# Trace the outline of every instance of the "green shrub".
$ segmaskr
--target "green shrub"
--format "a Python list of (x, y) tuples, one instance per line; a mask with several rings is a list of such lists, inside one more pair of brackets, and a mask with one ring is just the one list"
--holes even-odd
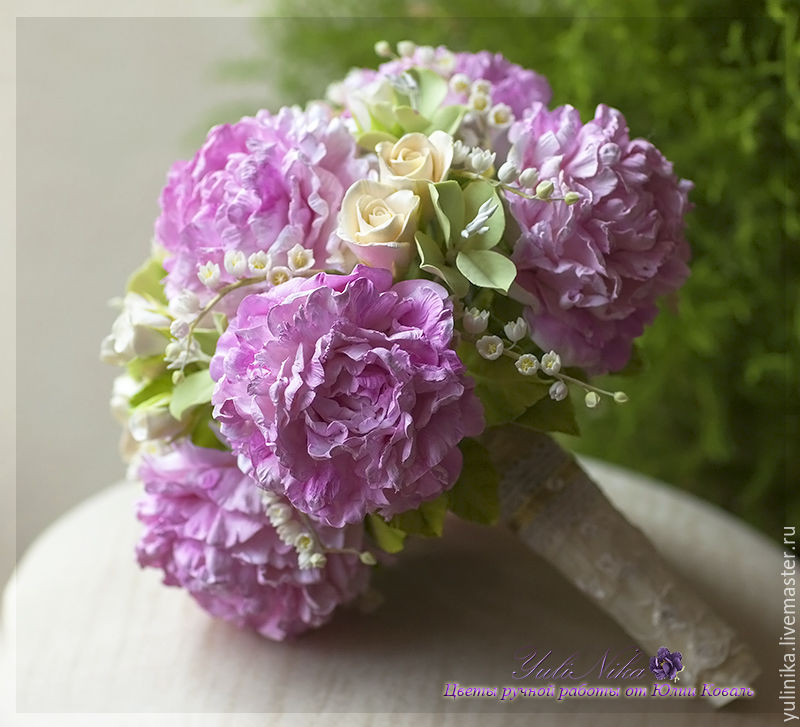
[[(797, 179), (800, 132), (798, 9), (787, 2), (639, 0), (636, 18), (626, 16), (626, 0), (561, 0), (556, 4), (496, 0), (488, 12), (485, 1), (372, 0), (369, 7), (375, 17), (317, 17), (324, 5), (283, 1), (283, 9), (296, 17), (258, 21), (264, 40), (263, 57), (229, 63), (226, 76), (273, 78), (283, 103), (300, 103), (323, 94), (325, 86), (355, 65), (375, 65), (373, 44), (378, 39), (448, 45), (452, 50), (497, 50), (516, 62), (547, 75), (554, 90), (553, 104), (572, 103), (587, 119), (600, 101), (623, 110), (633, 135), (649, 137), (675, 164), (676, 172), (695, 181), (688, 234), (693, 250), (692, 276), (676, 302), (666, 300), (664, 312), (640, 342), (646, 369), (636, 378), (609, 383), (628, 392), (632, 401), (623, 407), (606, 405), (582, 414), (583, 437), (574, 444), (579, 450), (649, 473), (713, 500), (774, 535), (784, 519), (800, 517), (798, 458), (790, 450), (800, 437), (797, 385), (800, 298), (798, 294), (798, 242), (800, 227), (797, 198), (788, 181)], [(356, 13), (363, 5), (339, 0), (337, 13)]]

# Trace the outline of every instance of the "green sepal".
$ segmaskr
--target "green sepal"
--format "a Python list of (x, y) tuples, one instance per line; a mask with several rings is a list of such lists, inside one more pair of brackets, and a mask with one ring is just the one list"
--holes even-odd
[(469, 292), (469, 283), (459, 271), (447, 265), (438, 244), (430, 236), (418, 231), (414, 236), (420, 256), (420, 269), (430, 273), (444, 280), (458, 298), (462, 298)]
[(140, 266), (130, 277), (127, 282), (126, 290), (152, 299), (164, 305), (168, 303), (163, 286), (162, 281), (166, 274), (160, 257), (151, 257)]
[(437, 499), (422, 503), (417, 509), (404, 512), (393, 517), (389, 524), (393, 528), (403, 532), (407, 535), (419, 535), (427, 537), (438, 537), (442, 535), (444, 522), (448, 507), (448, 496), (446, 493)]
[(226, 330), (228, 325), (228, 321), (227, 316), (223, 313), (216, 311), (212, 312), (212, 316), (215, 328), (220, 336)]
[(161, 374), (146, 384), (135, 394), (129, 399), (129, 406), (131, 410), (135, 409), (144, 404), (152, 405), (149, 401), (166, 393), (168, 399), (173, 387), (171, 372), (168, 371)]
[(429, 183), (428, 187), (431, 201), (445, 243), (448, 248), (452, 247), (457, 241), (458, 234), (464, 227), (464, 202), (463, 193), (457, 181), (450, 180), (445, 182), (435, 183)]
[(397, 137), (387, 132), (379, 131), (367, 131), (357, 137), (357, 144), (363, 149), (369, 152), (374, 152), (377, 145), (382, 142), (387, 141), (394, 143), (397, 141)]
[(474, 343), (464, 340), (458, 348), (458, 354), (475, 383), (475, 391), (483, 404), (487, 427), (514, 421), (530, 407), (547, 395), (551, 382), (523, 375), (518, 371), (510, 358), (503, 356), (492, 362), (480, 356)]
[(430, 125), (430, 121), (419, 113), (419, 112), (408, 106), (399, 106), (394, 109), (394, 113), (397, 121), (403, 129), (405, 133), (424, 132)]
[(215, 329), (195, 329), (193, 333), (193, 337), (197, 342), (202, 352), (209, 356), (213, 356), (216, 351), (216, 347), (220, 334), (215, 327)]
[(579, 428), (575, 415), (574, 406), (570, 397), (558, 402), (547, 396), (541, 399), (513, 422), (518, 425), (526, 428), (544, 432), (559, 432), (575, 436), (580, 434)]
[(403, 549), (406, 536), (405, 532), (392, 526), (376, 514), (368, 514), (365, 520), (365, 527), (368, 534), (376, 544), (383, 550), (388, 553), (397, 553)]
[(492, 200), (497, 206), (494, 212), (484, 224), (489, 228), (485, 233), (471, 236), (462, 243), (460, 249), (465, 250), (477, 249), (488, 250), (496, 246), (502, 238), (505, 227), (505, 215), (503, 206), (493, 186), (487, 182), (475, 181), (466, 186), (463, 190), (463, 194), (466, 220), (474, 219), (480, 207), (487, 201)]
[(475, 439), (465, 437), (459, 445), (463, 456), (463, 464), (460, 477), (452, 489), (447, 492), (449, 510), (461, 518), (486, 525), (494, 524), (498, 521), (500, 512), (498, 491), (499, 475), (491, 460), (488, 450)]
[(225, 451), (229, 449), (222, 441), (220, 441), (210, 426), (211, 422), (213, 421), (212, 414), (213, 407), (209, 404), (197, 408), (193, 415), (193, 421), (189, 435), (191, 442), (197, 446)]
[(185, 377), (180, 383), (175, 386), (169, 406), (170, 413), (176, 420), (181, 420), (185, 412), (193, 407), (210, 402), (215, 383), (211, 378), (208, 369), (202, 369)]
[(517, 273), (516, 267), (510, 259), (499, 253), (491, 250), (472, 249), (459, 252), (456, 258), (456, 267), (468, 281), (479, 287), (492, 288), (506, 293), (516, 277)]

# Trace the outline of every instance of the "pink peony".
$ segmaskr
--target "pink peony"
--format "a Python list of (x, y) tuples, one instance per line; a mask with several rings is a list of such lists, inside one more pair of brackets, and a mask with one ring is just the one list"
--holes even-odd
[[(300, 570), (295, 549), (281, 541), (267, 518), (257, 485), (239, 470), (231, 453), (197, 447), (184, 442), (165, 455), (145, 458), (138, 472), (147, 493), (138, 505), (138, 517), (146, 528), (136, 548), (140, 565), (163, 569), (165, 584), (185, 587), (202, 607), (216, 617), (255, 630), (268, 638), (281, 640), (328, 622), (336, 606), (352, 599), (366, 587), (369, 567), (362, 565), (356, 555), (328, 554), (325, 568)], [(332, 529), (317, 525), (316, 532), (327, 548), (361, 548), (361, 528)]]
[(452, 306), (443, 287), (425, 280), (410, 280), (393, 285), (389, 271), (358, 266), (350, 276), (320, 274), (308, 279), (294, 279), (267, 292), (246, 297), (219, 342), (209, 370), (217, 384), (213, 395), (214, 415), (239, 458), (239, 464), (268, 489), (284, 494), (297, 509), (332, 526), (360, 522), (367, 513), (376, 512), (387, 518), (439, 496), (455, 483), (461, 468), (460, 439), (480, 434), (484, 425), (481, 405), (451, 344), (453, 332)]
[[(168, 274), (165, 286), (170, 299), (185, 288), (196, 292), (204, 302), (214, 294), (197, 279), (198, 266), (210, 262), (220, 265), (220, 286), (236, 280), (224, 269), (224, 252), (237, 249), (247, 256), (260, 250), (270, 253), (274, 265), (286, 265), (286, 253), (297, 243), (314, 252), (315, 267), (343, 269), (341, 243), (334, 234), (341, 199), (350, 185), (368, 174), (368, 162), (357, 159), (355, 142), (341, 120), (334, 118), (328, 108), (318, 104), (308, 110), (282, 108), (276, 116), (262, 110), (255, 118), (246, 117), (236, 123), (214, 127), (192, 161), (174, 163), (161, 196), (162, 213), (156, 223), (156, 239), (169, 252), (165, 265)], [(227, 312), (233, 312), (241, 296), (229, 296), (219, 305)]]
[(630, 140), (625, 120), (619, 111), (600, 105), (593, 120), (583, 125), (576, 110), (568, 105), (549, 112), (543, 105), (535, 105), (524, 120), (512, 126), (510, 137), (514, 145), (509, 158), (520, 168), (535, 167), (541, 180), (552, 180), (557, 197), (572, 189), (582, 196), (578, 203), (532, 201), (507, 193), (510, 209), (521, 230), (512, 255), (519, 271), (513, 293), (530, 306), (525, 313), (534, 339), (543, 350), (556, 349), (566, 365), (580, 366), (594, 374), (623, 369), (630, 357), (632, 342), (657, 315), (656, 298), (679, 288), (688, 276), (689, 247), (684, 237), (684, 216), (689, 208), (688, 193), (693, 184), (674, 176), (672, 166), (652, 144), (642, 139)]

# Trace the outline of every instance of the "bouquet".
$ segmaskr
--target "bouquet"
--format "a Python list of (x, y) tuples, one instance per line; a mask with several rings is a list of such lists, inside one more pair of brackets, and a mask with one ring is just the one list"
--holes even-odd
[[(120, 450), (146, 491), (137, 508), (144, 530), (136, 550), (140, 565), (163, 570), (165, 584), (183, 587), (212, 615), (279, 640), (327, 623), (337, 608), (366, 592), (370, 570), (414, 536), (441, 536), (447, 512), (481, 523), (507, 525), (617, 619), (639, 643), (676, 657), (685, 679), (749, 680), (757, 673), (748, 651), (725, 624), (670, 574), (642, 533), (625, 522), (549, 432), (577, 433), (573, 407), (625, 404), (625, 392), (602, 390), (589, 377), (636, 367), (634, 342), (656, 315), (658, 298), (673, 294), (689, 275), (684, 223), (691, 183), (678, 178), (660, 150), (644, 139), (631, 138), (622, 113), (601, 104), (588, 122), (572, 106), (551, 107), (547, 79), (491, 53), (454, 53), (446, 49), (380, 42), (375, 51), (386, 60), (377, 70), (357, 69), (329, 88), (327, 99), (214, 127), (192, 160), (175, 163), (163, 191), (151, 257), (131, 278), (117, 318), (102, 345), (102, 359), (125, 368), (114, 384), (111, 406), (124, 428)], [(655, 669), (673, 675), (657, 655)]]

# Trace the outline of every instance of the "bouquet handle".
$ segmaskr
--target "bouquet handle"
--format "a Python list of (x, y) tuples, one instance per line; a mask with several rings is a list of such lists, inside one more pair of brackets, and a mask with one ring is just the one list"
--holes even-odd
[[(643, 533), (620, 514), (572, 456), (547, 435), (508, 425), (488, 431), (483, 438), (501, 475), (500, 494), (501, 519), (531, 549), (559, 570), (564, 576), (621, 625), (623, 629), (653, 656), (662, 645), (682, 653), (684, 669), (680, 674), (680, 687), (696, 687), (698, 696), (705, 681), (720, 686), (750, 686), (760, 670), (750, 650), (718, 616), (672, 572)], [(709, 697), (719, 707), (733, 697)]]

